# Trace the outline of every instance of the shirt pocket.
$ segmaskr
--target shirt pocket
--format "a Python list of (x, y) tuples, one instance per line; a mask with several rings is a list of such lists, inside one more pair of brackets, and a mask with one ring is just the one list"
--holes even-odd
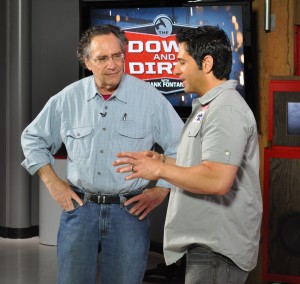
[(90, 154), (90, 152), (92, 148), (92, 138), (93, 128), (91, 127), (81, 127), (77, 128), (74, 128), (67, 130), (66, 135), (66, 146), (70, 159), (75, 158), (87, 158)]
[(146, 130), (144, 125), (135, 121), (122, 121), (119, 126), (119, 130), (118, 130), (120, 135), (126, 137), (133, 139), (141, 139), (145, 138), (146, 134)]
[(188, 128), (186, 132), (188, 137), (193, 137), (195, 138), (198, 134), (199, 133), (201, 128), (201, 124), (199, 123), (191, 123)]

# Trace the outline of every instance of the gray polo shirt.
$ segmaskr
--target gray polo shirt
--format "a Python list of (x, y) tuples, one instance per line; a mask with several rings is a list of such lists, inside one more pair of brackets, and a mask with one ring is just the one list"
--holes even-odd
[(189, 245), (194, 244), (200, 244), (208, 247), (215, 251), (228, 257), (243, 270), (250, 271), (256, 266), (259, 245), (262, 210), (262, 202), (259, 175), (259, 151), (256, 122), (252, 112), (242, 97), (236, 90), (236, 81), (229, 80), (214, 88), (193, 102), (192, 114), (187, 121), (183, 130), (177, 156), (177, 166), (191, 166), (200, 164), (205, 160), (227, 164), (235, 165), (239, 167), (236, 178), (230, 191), (226, 195), (193, 194), (184, 191), (180, 188), (176, 187), (171, 190), (165, 226), (164, 245), (164, 252), (167, 265), (173, 263), (184, 255)]

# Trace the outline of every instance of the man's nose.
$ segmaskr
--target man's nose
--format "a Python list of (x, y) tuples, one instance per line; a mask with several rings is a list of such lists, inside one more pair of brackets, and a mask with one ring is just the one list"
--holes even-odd
[(178, 75), (180, 72), (180, 70), (178, 66), (178, 62), (174, 67), (173, 71), (173, 75)]
[(107, 63), (107, 67), (110, 68), (115, 68), (116, 66), (116, 64), (112, 57), (109, 57)]

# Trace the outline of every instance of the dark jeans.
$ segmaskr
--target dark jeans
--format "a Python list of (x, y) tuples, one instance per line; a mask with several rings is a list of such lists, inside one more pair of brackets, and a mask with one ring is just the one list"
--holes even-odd
[(243, 284), (246, 280), (249, 273), (241, 269), (236, 265), (228, 258), (220, 254), (215, 253), (211, 250), (207, 248), (200, 246), (194, 246), (188, 250), (186, 260), (186, 267), (185, 284)]

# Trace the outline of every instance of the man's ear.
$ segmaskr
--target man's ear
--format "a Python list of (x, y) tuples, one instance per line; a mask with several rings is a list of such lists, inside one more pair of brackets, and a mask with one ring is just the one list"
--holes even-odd
[(85, 58), (85, 60), (84, 60), (86, 68), (90, 71), (92, 71), (91, 64), (89, 60), (87, 59), (89, 58)]
[(211, 72), (211, 71), (213, 67), (213, 60), (212, 56), (208, 55), (206, 55), (202, 61), (202, 67), (203, 71), (207, 73)]

